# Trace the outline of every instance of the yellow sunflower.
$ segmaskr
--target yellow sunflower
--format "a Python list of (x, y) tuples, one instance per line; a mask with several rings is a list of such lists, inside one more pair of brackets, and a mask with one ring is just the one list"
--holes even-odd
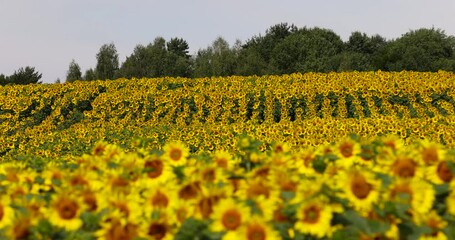
[(366, 169), (354, 169), (343, 173), (340, 179), (342, 183), (342, 189), (343, 193), (341, 195), (348, 200), (355, 210), (365, 213), (370, 210), (374, 203), (378, 202), (380, 194), (379, 193), (381, 185), (380, 180), (376, 179), (373, 174)]
[(331, 206), (327, 203), (320, 199), (313, 199), (302, 203), (302, 205), (298, 208), (297, 213), (297, 221), (295, 224), (295, 229), (303, 233), (312, 235), (321, 238), (325, 236), (331, 237), (331, 228), (332, 210)]
[(436, 211), (433, 210), (428, 213), (424, 214), (417, 214), (413, 215), (413, 218), (416, 223), (421, 226), (425, 226), (430, 228), (431, 229), (431, 233), (423, 235), (418, 239), (447, 239), (447, 237), (442, 231), (448, 224), (445, 220), (441, 219), (443, 218), (437, 214)]
[(438, 162), (432, 165), (425, 168), (425, 179), (426, 179), (435, 184), (439, 184), (450, 183), (454, 177), (452, 172), (447, 162), (445, 161), (438, 161)]
[(423, 214), (427, 213), (432, 207), (433, 203), (435, 199), (435, 191), (432, 185), (422, 180), (418, 179), (397, 179), (388, 187), (385, 198), (389, 200), (395, 201), (399, 201), (410, 205), (412, 211)]
[(83, 205), (80, 198), (76, 197), (71, 194), (59, 193), (53, 197), (51, 205), (48, 210), (48, 218), (51, 223), (56, 226), (62, 227), (70, 231), (77, 230), (82, 226), (83, 222), (79, 217), (83, 209)]
[(223, 237), (223, 239), (234, 239), (238, 238), (238, 231), (243, 224), (250, 219), (250, 209), (246, 206), (240, 203), (236, 203), (233, 199), (229, 198), (220, 201), (213, 209), (213, 211), (210, 217), (213, 221), (210, 227), (211, 231), (218, 232), (226, 231), (227, 232)]
[(266, 223), (264, 219), (257, 216), (252, 216), (252, 218), (239, 230), (239, 234), (236, 236), (240, 236), (236, 239), (243, 240), (277, 240), (281, 239), (279, 233), (274, 230), (273, 227)]
[(21, 216), (14, 219), (14, 220), (10, 227), (5, 232), (5, 236), (9, 239), (30, 239), (31, 237), (32, 230), (31, 229), (33, 222), (32, 224), (33, 221), (28, 217)]
[(170, 165), (175, 166), (184, 166), (187, 161), (187, 159), (189, 155), (189, 149), (182, 143), (178, 141), (174, 142), (170, 142), (166, 144), (163, 148), (164, 152), (163, 156), (162, 154), (163, 159), (167, 160)]
[(426, 165), (432, 165), (436, 164), (440, 161), (445, 159), (446, 152), (440, 144), (433, 142), (431, 142), (425, 139), (425, 140), (420, 141), (420, 147), (419, 156), (422, 162)]
[(114, 211), (104, 216), (100, 223), (101, 228), (95, 232), (95, 236), (100, 240), (132, 240), (137, 237), (141, 236), (140, 229), (141, 231), (139, 224), (128, 219), (122, 217), (123, 214), (118, 211)]

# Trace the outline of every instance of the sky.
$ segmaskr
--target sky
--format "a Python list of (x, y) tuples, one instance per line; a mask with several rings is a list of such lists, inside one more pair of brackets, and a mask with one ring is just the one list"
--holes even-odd
[(147, 45), (159, 36), (164, 37), (167, 41), (174, 37), (182, 38), (188, 42), (191, 54), (195, 54), (197, 50), (209, 46), (217, 37), (222, 36), (232, 45), (238, 39), (244, 42), (256, 35), (263, 34), (270, 26), (284, 22), (295, 24), (298, 27), (319, 27), (331, 29), (346, 41), (353, 31), (360, 31), (370, 35), (378, 34), (388, 39), (394, 39), (411, 30), (434, 27), (444, 30), (447, 35), (455, 36), (455, 0), (320, 0), (316, 1), (302, 0), (232, 0), (228, 1), (210, 0), (169, 0), (165, 1), (147, 0), (0, 0), (0, 73), (11, 76), (19, 67), (32, 66), (43, 75), (41, 80), (46, 83), (53, 83), (59, 78), (64, 82), (70, 61), (74, 59), (80, 66), (83, 73), (88, 69), (96, 67), (96, 54), (104, 43), (115, 43), (121, 64), (132, 52), (137, 44)]

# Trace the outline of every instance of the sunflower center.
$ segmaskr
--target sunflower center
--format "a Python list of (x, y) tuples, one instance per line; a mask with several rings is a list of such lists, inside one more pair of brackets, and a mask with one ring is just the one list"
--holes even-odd
[(342, 144), (341, 144), (339, 148), (341, 154), (346, 158), (351, 157), (353, 155), (353, 151), (354, 147), (353, 144), (346, 142)]
[(202, 179), (205, 181), (210, 182), (214, 182), (216, 178), (215, 170), (212, 168), (208, 168), (210, 169), (205, 169), (202, 173)]
[(150, 169), (152, 171), (147, 171), (147, 174), (149, 178), (156, 178), (160, 176), (162, 174), (163, 170), (163, 165), (162, 161), (158, 160), (155, 160), (151, 161), (146, 161), (144, 166), (146, 169)]
[(177, 161), (181, 159), (182, 155), (183, 155), (181, 150), (179, 149), (173, 148), (175, 149), (171, 149), (169, 155), (172, 160)]
[(241, 222), (241, 215), (237, 210), (231, 209), (229, 210), (227, 210), (223, 215), (221, 221), (225, 228), (229, 230), (234, 230), (238, 228), (240, 226)]
[(151, 200), (152, 205), (156, 207), (160, 207), (164, 208), (168, 206), (169, 200), (165, 194), (163, 194), (159, 191), (158, 190), (153, 196)]
[(392, 170), (395, 175), (406, 178), (411, 177), (413, 177), (415, 174), (416, 169), (416, 165), (412, 159), (408, 158), (400, 158), (395, 161), (393, 165), (393, 169)]
[(179, 190), (178, 194), (180, 199), (188, 200), (197, 197), (199, 189), (199, 185), (196, 183), (191, 183), (184, 186), (184, 187)]
[(249, 225), (247, 231), (247, 239), (250, 240), (265, 240), (266, 238), (266, 234), (265, 229), (261, 226), (257, 224), (252, 224), (254, 225)]
[(352, 178), (350, 187), (353, 194), (359, 199), (365, 199), (369, 194), (372, 189), (372, 188), (371, 184), (368, 183), (363, 175), (359, 174), (355, 174)]
[(127, 223), (126, 226), (122, 226), (121, 222), (119, 220), (115, 220), (111, 223), (111, 227), (107, 232), (105, 236), (106, 239), (119, 240), (132, 239), (136, 237), (137, 235), (137, 227), (131, 223)]
[(210, 197), (203, 198), (199, 201), (198, 205), (200, 212), (204, 219), (207, 219), (213, 211), (213, 205), (217, 203), (219, 199), (215, 196)]
[(451, 181), (453, 177), (453, 175), (450, 169), (445, 161), (442, 162), (441, 161), (437, 167), (437, 174), (439, 178), (443, 181), (447, 183)]
[(167, 230), (165, 225), (163, 224), (158, 223), (154, 223), (150, 225), (148, 229), (148, 235), (155, 238), (152, 239), (162, 239), (165, 237), (166, 233)]
[(257, 182), (250, 185), (247, 192), (247, 197), (251, 199), (254, 198), (255, 198), (261, 195), (266, 196), (264, 197), (269, 198), (270, 192), (269, 188), (262, 183), (261, 182)]
[(224, 158), (217, 158), (215, 161), (217, 165), (217, 166), (222, 168), (227, 169), (228, 165), (228, 160)]
[(16, 240), (17, 239), (23, 239), (28, 238), (26, 237), (30, 235), (30, 228), (29, 230), (30, 224), (30, 222), (31, 221), (22, 219), (23, 220), (16, 222), (18, 223), (13, 226), (13, 232)]
[(88, 185), (88, 181), (83, 178), (82, 176), (78, 175), (74, 176), (70, 181), (70, 184), (73, 186), (81, 186)]
[(97, 204), (97, 200), (95, 196), (91, 193), (86, 193), (88, 194), (84, 194), (83, 199), (84, 203), (88, 206), (88, 210), (90, 211), (94, 211), (96, 210), (98, 206)]
[(304, 217), (303, 221), (307, 223), (312, 223), (310, 224), (316, 223), (318, 222), (320, 215), (320, 209), (316, 206), (311, 206), (309, 207), (304, 209)]
[(66, 220), (73, 219), (77, 214), (77, 212), (79, 208), (78, 204), (74, 201), (69, 199), (67, 199), (64, 198), (59, 200), (56, 207), (59, 215), (61, 218)]
[(435, 146), (431, 146), (433, 147), (430, 147), (423, 149), (422, 154), (422, 158), (426, 164), (430, 165), (431, 164), (434, 162), (438, 161), (439, 158), (438, 157), (437, 149)]

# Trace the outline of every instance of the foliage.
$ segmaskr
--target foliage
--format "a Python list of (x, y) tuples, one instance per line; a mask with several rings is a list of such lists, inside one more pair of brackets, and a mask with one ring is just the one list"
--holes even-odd
[(69, 67), (68, 72), (67, 70), (66, 82), (72, 82), (76, 80), (80, 80), (82, 79), (82, 75), (80, 66), (76, 63), (74, 59), (73, 59), (70, 64)]

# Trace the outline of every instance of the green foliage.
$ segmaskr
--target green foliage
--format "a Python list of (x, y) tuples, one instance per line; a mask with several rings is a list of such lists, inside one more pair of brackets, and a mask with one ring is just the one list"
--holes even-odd
[(116, 72), (119, 68), (119, 63), (117, 51), (115, 45), (112, 43), (108, 44), (106, 44), (102, 45), (99, 51), (96, 56), (97, 60), (97, 64), (95, 70), (98, 79), (113, 79), (116, 73)]
[(7, 83), (5, 84), (21, 84), (19, 85), (33, 84), (42, 83), (39, 81), (43, 75), (36, 71), (35, 72), (35, 68), (28, 66), (24, 68), (20, 68), (16, 71), (11, 76), (7, 77), (0, 77), (0, 83), (5, 82)]
[(67, 70), (66, 82), (72, 82), (76, 80), (81, 80), (82, 78), (82, 74), (80, 66), (76, 63), (74, 59), (73, 59), (70, 64), (69, 67), (68, 72)]
[(414, 31), (410, 31), (394, 41), (391, 42), (387, 47), (384, 55), (386, 63), (385, 64), (385, 70), (394, 71), (408, 70), (421, 71), (433, 71), (444, 70), (455, 71), (454, 62), (455, 38), (452, 36), (447, 36), (441, 29), (427, 29), (423, 28)]

